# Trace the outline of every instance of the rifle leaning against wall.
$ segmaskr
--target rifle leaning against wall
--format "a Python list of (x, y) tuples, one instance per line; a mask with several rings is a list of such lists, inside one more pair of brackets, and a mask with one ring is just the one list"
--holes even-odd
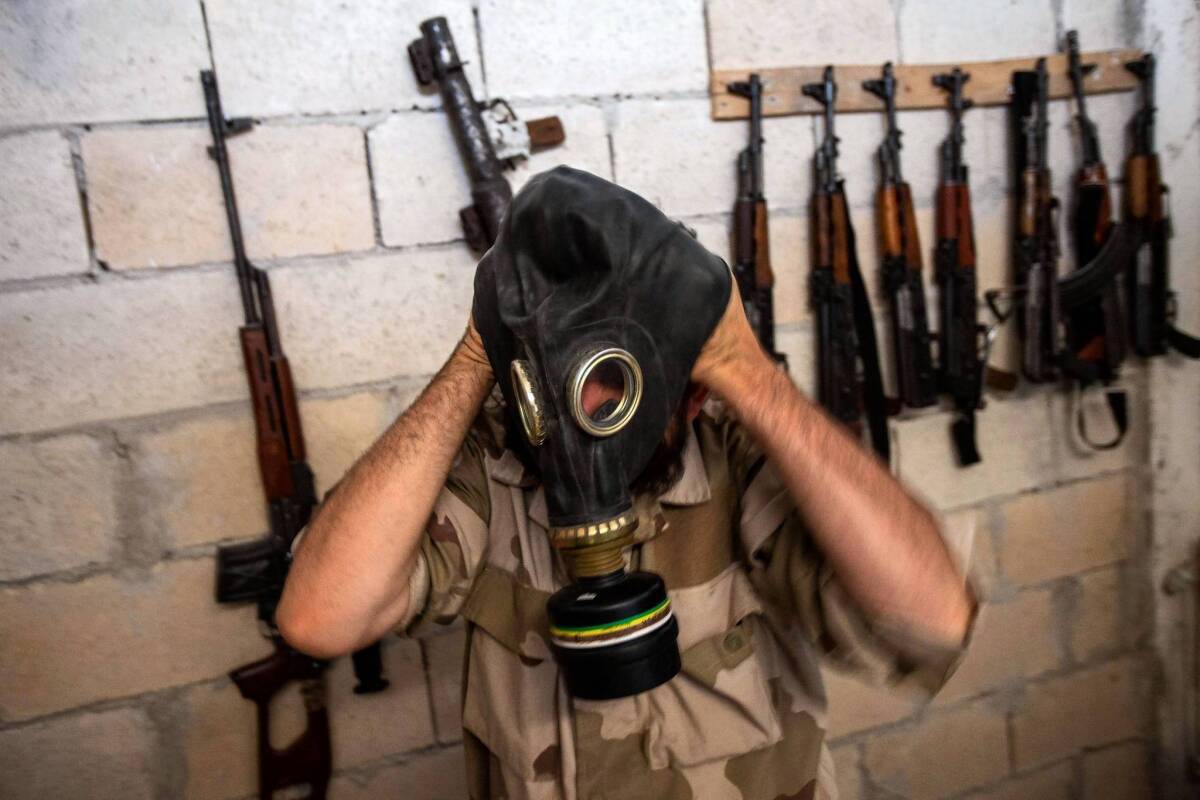
[(1133, 148), (1125, 166), (1124, 220), (1131, 229), (1136, 245), (1136, 253), (1126, 276), (1130, 332), (1135, 352), (1143, 356), (1163, 355), (1171, 348), (1192, 359), (1200, 359), (1200, 340), (1174, 327), (1176, 298), (1170, 288), (1168, 249), (1171, 227), (1166, 207), (1167, 187), (1163, 184), (1158, 157), (1154, 144), (1154, 119), (1156, 111), (1154, 94), (1155, 60), (1151, 53), (1141, 59), (1127, 63), (1126, 68), (1139, 78), (1142, 104), (1132, 120)]
[[(260, 475), (268, 503), (269, 533), (259, 540), (218, 547), (216, 597), (222, 603), (256, 602), (260, 621), (274, 646), (274, 654), (229, 673), (243, 695), (256, 704), (260, 796), (267, 799), (283, 788), (308, 785), (310, 798), (324, 798), (332, 767), (332, 758), (323, 661), (306, 656), (285, 644), (273, 621), (287, 572), (292, 543), (307, 523), (316, 504), (314, 477), (307, 463), (296, 395), (288, 361), (282, 350), (267, 273), (253, 266), (246, 257), (225, 138), (251, 129), (250, 119), (224, 119), (214, 73), (207, 70), (200, 73), (213, 143), (208, 152), (218, 166), (245, 319), (239, 333), (254, 414)], [(270, 744), (270, 700), (291, 681), (299, 682), (306, 707), (307, 727), (289, 746), (278, 750)], [(388, 685), (381, 675), (381, 659), (378, 643), (354, 655), (358, 694), (379, 691)]]
[(887, 125), (885, 137), (877, 152), (881, 179), (876, 198), (876, 213), (881, 257), (881, 272), (885, 291), (892, 308), (892, 336), (899, 396), (903, 405), (914, 408), (929, 406), (936, 402), (937, 391), (922, 274), (922, 256), (910, 186), (903, 179), (900, 160), (901, 134), (896, 123), (895, 93), (896, 85), (891, 62), (883, 65), (882, 78), (863, 82), (863, 88), (884, 100)]
[(750, 137), (747, 146), (739, 152), (737, 163), (737, 194), (733, 214), (733, 229), (734, 273), (747, 318), (764, 350), (776, 360), (786, 365), (786, 357), (775, 349), (773, 298), (774, 277), (770, 262), (767, 206), (764, 190), (762, 115), (762, 82), (759, 74), (753, 73), (747, 81), (730, 83), (727, 87), (730, 92), (748, 98), (750, 107)]
[(975, 412), (983, 406), (983, 391), (988, 345), (986, 329), (978, 323), (976, 262), (968, 169), (962, 158), (965, 141), (962, 116), (972, 103), (963, 96), (963, 86), (971, 76), (956, 66), (951, 72), (933, 76), (933, 83), (947, 92), (951, 121), (951, 130), (939, 147), (940, 177), (936, 202), (936, 274), (940, 289), (939, 379), (942, 389), (952, 396), (958, 415), (950, 430), (960, 466), (968, 466), (981, 460), (976, 441)]
[(857, 434), (861, 434), (861, 419), (865, 409), (874, 450), (886, 461), (890, 457), (885, 404), (873, 318), (866, 289), (857, 260), (855, 240), (842, 180), (837, 171), (837, 138), (834, 131), (836, 91), (832, 67), (825, 67), (822, 82), (806, 84), (802, 91), (824, 105), (825, 135), (814, 157), (814, 194), (812, 204), (813, 236), (813, 265), (810, 281), (811, 300), (817, 319), (818, 395), (822, 406), (835, 418)]
[(421, 36), (409, 45), (408, 52), (419, 86), (437, 85), (461, 157), (471, 184), (472, 204), (460, 210), (460, 219), (468, 245), (479, 254), (486, 251), (496, 239), (503, 216), (512, 198), (512, 190), (502, 172), (533, 151), (561, 143), (566, 137), (558, 116), (535, 119), (520, 126), (512, 109), (501, 99), (483, 105), (474, 99), (446, 19), (438, 16), (420, 24)]

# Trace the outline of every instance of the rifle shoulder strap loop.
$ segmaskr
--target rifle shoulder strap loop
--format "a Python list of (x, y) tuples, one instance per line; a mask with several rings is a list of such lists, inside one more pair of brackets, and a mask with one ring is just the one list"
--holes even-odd
[(877, 340), (869, 298), (857, 259), (854, 231), (847, 212), (846, 221), (854, 320), (863, 372), (863, 400), (873, 447), (879, 456), (886, 462), (890, 462), (890, 448), (887, 425), (887, 406), (884, 394)]
[(1087, 446), (1096, 451), (1105, 451), (1114, 449), (1121, 444), (1128, 430), (1127, 392), (1123, 389), (1118, 387), (1104, 387), (1106, 402), (1117, 433), (1110, 440), (1098, 442), (1093, 439), (1088, 427), (1082, 396), (1086, 388), (1076, 383), (1074, 402), (1074, 410), (1078, 435)]

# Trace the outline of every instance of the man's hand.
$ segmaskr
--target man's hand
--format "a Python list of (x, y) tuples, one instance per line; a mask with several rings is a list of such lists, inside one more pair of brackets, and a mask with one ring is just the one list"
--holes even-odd
[(749, 325), (735, 283), (725, 313), (696, 361), (692, 377), (721, 396), (770, 458), (818, 544), (845, 587), (866, 613), (929, 635), (931, 639), (958, 644), (966, 634), (972, 612), (972, 600), (938, 530), (934, 516), (892, 476), (881, 462), (839, 424), (806, 398), (760, 346)]
[(730, 379), (735, 372), (751, 365), (771, 366), (771, 361), (762, 349), (747, 319), (736, 281), (732, 281), (729, 300), (723, 315), (704, 346), (692, 369), (692, 380), (706, 386), (724, 396), (725, 392), (737, 386)]

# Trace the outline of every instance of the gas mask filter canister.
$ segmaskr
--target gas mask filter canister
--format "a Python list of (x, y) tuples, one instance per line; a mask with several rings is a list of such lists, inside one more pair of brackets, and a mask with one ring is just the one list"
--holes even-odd
[(561, 555), (573, 582), (553, 595), (548, 602), (551, 646), (572, 695), (587, 699), (612, 699), (646, 691), (672, 678), (680, 668), (677, 626), (663, 579), (649, 572), (625, 572), (623, 551), (632, 544), (638, 523), (629, 489), (659, 445), (682, 398), (696, 357), (726, 307), (732, 284), (727, 266), (639, 196), (587, 173), (561, 167), (533, 178), (513, 201), (495, 245), (483, 258), (476, 276), (474, 315), (510, 414), (513, 448), (540, 474), (546, 495), (550, 543)]

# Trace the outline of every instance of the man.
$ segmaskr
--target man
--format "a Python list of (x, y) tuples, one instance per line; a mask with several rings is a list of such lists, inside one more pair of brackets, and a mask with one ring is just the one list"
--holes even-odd
[[(825, 710), (818, 658), (936, 690), (958, 662), (976, 606), (939, 534), (934, 518), (860, 444), (805, 397), (759, 348), (724, 264), (639, 197), (586, 173), (561, 168), (535, 178), (514, 200), (499, 240), (479, 264), (474, 315), (452, 356), (416, 401), (357, 463), (315, 516), (297, 550), (276, 621), (298, 649), (326, 658), (345, 654), (395, 629), (408, 632), (463, 616), (469, 621), (463, 691), (464, 738), (472, 798), (832, 798), (837, 795), (823, 729)], [(575, 494), (593, 499), (615, 471), (623, 475), (639, 524), (620, 564), (662, 576), (677, 627), (682, 670), (664, 684), (617, 699), (587, 700), (561, 673), (545, 603), (576, 576), (549, 542)], [(576, 421), (612, 419), (631, 384), (644, 379), (647, 397), (633, 415), (653, 415), (669, 394), (653, 455), (622, 460), (628, 449), (602, 450), (607, 430), (580, 439), (585, 457), (553, 459), (555, 436), (578, 436), (561, 407), (552, 361), (573, 337), (607, 325), (609, 338), (642, 339), (642, 369), (579, 384)], [(543, 385), (513, 412), (516, 373), (499, 341), (520, 351)], [(541, 426), (535, 418), (545, 405), (554, 422)], [(710, 295), (722, 298), (716, 309), (696, 302)], [(492, 394), (497, 381), (509, 401), (502, 405)]]

